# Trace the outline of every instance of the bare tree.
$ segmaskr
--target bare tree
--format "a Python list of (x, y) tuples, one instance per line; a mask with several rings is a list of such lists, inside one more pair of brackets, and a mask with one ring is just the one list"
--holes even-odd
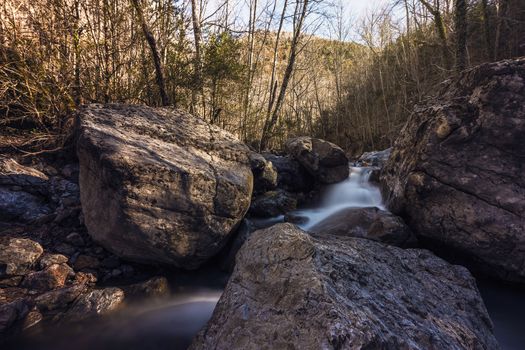
[(158, 87), (162, 105), (165, 106), (169, 105), (169, 100), (168, 96), (166, 92), (165, 81), (160, 58), (159, 52), (157, 48), (157, 43), (146, 21), (141, 5), (138, 0), (131, 0), (132, 4), (135, 9), (140, 23), (142, 28), (143, 33), (147, 41), (150, 48), (153, 61), (155, 68), (156, 76), (156, 80)]
[(460, 71), (466, 68), (467, 61), (466, 57), (467, 43), (467, 7), (466, 0), (455, 0), (455, 24), (456, 46), (456, 71)]
[[(259, 145), (259, 149), (266, 149), (270, 137), (278, 118), (281, 107), (285, 97), (288, 85), (294, 69), (294, 67), (298, 52), (298, 46), (302, 33), (304, 23), (308, 10), (309, 0), (305, 0), (301, 1), (297, 1), (294, 14), (294, 29), (289, 52), (287, 64), (277, 98), (273, 101), (273, 97), (278, 88), (275, 84), (274, 90), (270, 98), (271, 100), (266, 117), (261, 138)], [(284, 10), (281, 18), (282, 19), (284, 15)]]

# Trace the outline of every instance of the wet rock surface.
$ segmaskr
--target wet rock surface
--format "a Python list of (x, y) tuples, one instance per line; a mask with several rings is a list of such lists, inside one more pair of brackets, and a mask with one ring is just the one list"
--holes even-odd
[(259, 349), (264, 348), (339, 349), (343, 348), (372, 349), (499, 349), (492, 332), (492, 325), (472, 277), (465, 268), (449, 264), (425, 250), (402, 249), (363, 239), (328, 236), (321, 239), (314, 238), (290, 224), (279, 224), (268, 229), (254, 232), (238, 253), (235, 269), (209, 323), (194, 340), (191, 349)]
[(307, 230), (321, 236), (326, 234), (340, 236), (365, 238), (390, 244), (402, 247), (412, 246), (416, 246), (416, 239), (408, 226), (404, 223), (402, 219), (389, 212), (374, 207), (372, 208), (350, 208), (344, 209), (332, 215)]
[(341, 148), (334, 144), (324, 140), (308, 137), (299, 137), (288, 140), (285, 146), (286, 152), (299, 162), (309, 173), (322, 183), (329, 184), (341, 181), (347, 178), (349, 174), (348, 159)]
[(86, 225), (91, 236), (107, 249), (124, 258), (137, 261), (168, 264), (183, 268), (194, 269), (216, 254), (226, 242), (233, 229), (237, 226), (249, 207), (253, 183), (248, 156), (249, 152), (247, 147), (230, 134), (195, 117), (178, 110), (114, 104), (116, 105), (90, 105), (79, 113), (77, 151), (80, 163), (80, 182), (82, 205)]
[(447, 250), (455, 249), (454, 255), (469, 257), (471, 266), (497, 277), (510, 281), (525, 282), (525, 143), (523, 139), (525, 132), (525, 58), (481, 65), (464, 72), (456, 79), (445, 84), (438, 96), (415, 109), (396, 142), (389, 160), (382, 173), (382, 181), (388, 207), (395, 213), (402, 216), (415, 233), (433, 245), (440, 244)]

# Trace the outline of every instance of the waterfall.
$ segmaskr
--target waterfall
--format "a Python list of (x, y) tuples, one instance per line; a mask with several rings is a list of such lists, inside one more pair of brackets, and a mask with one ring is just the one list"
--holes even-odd
[(382, 210), (385, 210), (379, 188), (371, 184), (369, 180), (371, 173), (371, 168), (355, 167), (351, 167), (350, 175), (345, 181), (328, 186), (324, 192), (321, 199), (320, 205), (313, 208), (298, 210), (293, 212), (293, 214), (306, 218), (305, 222), (297, 225), (303, 229), (307, 230), (326, 218), (334, 214), (343, 209), (350, 208), (355, 208), (376, 207)]

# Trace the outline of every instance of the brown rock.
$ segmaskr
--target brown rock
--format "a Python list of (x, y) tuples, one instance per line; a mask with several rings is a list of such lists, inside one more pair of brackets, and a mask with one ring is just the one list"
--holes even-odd
[(178, 110), (114, 104), (110, 105), (90, 105), (79, 112), (77, 152), (80, 160), (80, 186), (83, 210), (86, 226), (93, 239), (120, 257), (141, 262), (162, 263), (190, 269), (196, 268), (219, 251), (223, 246), (248, 209), (252, 191), (253, 179), (248, 160), (249, 149), (232, 135), (193, 116)]
[(46, 268), (45, 270), (31, 273), (26, 276), (21, 284), (28, 289), (44, 291), (50, 290), (64, 286), (66, 280), (69, 275), (73, 272), (71, 268), (66, 264), (53, 264)]
[(427, 251), (415, 249), (402, 249), (359, 238), (345, 238), (330, 236), (325, 239), (315, 239), (291, 224), (280, 224), (267, 229), (254, 232), (238, 253), (235, 269), (208, 324), (196, 337), (190, 349), (418, 349), (440, 350), (445, 349), (499, 349), (498, 344), (492, 332), (492, 325), (473, 278), (464, 267), (451, 265)]
[(3, 266), (4, 273), (7, 275), (22, 275), (27, 273), (43, 252), (42, 246), (37, 242), (27, 239), (20, 238), (0, 237), (0, 266)]
[(123, 287), (124, 293), (125, 291), (126, 298), (142, 298), (146, 297), (151, 298), (159, 298), (166, 297), (170, 294), (170, 290), (167, 279), (164, 277), (153, 277), (143, 282), (137, 283)]
[(97, 269), (100, 265), (100, 264), (99, 260), (95, 257), (88, 255), (80, 254), (77, 258), (74, 264), (74, 269), (78, 271), (86, 269)]
[(35, 298), (35, 302), (36, 306), (42, 311), (50, 311), (63, 308), (72, 303), (75, 299), (79, 297), (81, 293), (85, 291), (87, 287), (83, 284), (79, 284), (67, 287), (44, 293)]
[(463, 73), (456, 79), (447, 83), (437, 97), (414, 110), (395, 144), (389, 161), (383, 170), (382, 181), (388, 207), (395, 213), (401, 215), (416, 234), (434, 246), (436, 242), (445, 246), (447, 251), (454, 251), (453, 255), (470, 258), (473, 267), (507, 280), (525, 282), (525, 141), (525, 58), (481, 65)]

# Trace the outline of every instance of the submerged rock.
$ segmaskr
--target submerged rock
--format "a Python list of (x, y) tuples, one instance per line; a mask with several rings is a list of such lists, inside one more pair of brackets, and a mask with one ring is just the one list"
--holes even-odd
[(299, 137), (288, 140), (285, 145), (287, 153), (294, 157), (306, 170), (320, 182), (327, 184), (338, 182), (348, 178), (349, 172), (348, 159), (341, 148), (334, 144), (324, 140), (308, 137)]
[(492, 325), (473, 278), (464, 267), (451, 265), (427, 251), (411, 249), (406, 250), (363, 239), (328, 236), (322, 239), (314, 238), (290, 224), (279, 224), (268, 229), (254, 232), (238, 253), (236, 267), (210, 321), (195, 339), (190, 349), (412, 349), (499, 349), (492, 332)]
[(401, 215), (416, 234), (434, 244), (438, 242), (448, 250), (455, 249), (454, 255), (470, 258), (474, 266), (497, 277), (512, 281), (525, 282), (525, 107), (525, 58), (481, 65), (462, 73), (456, 80), (448, 82), (437, 98), (415, 109), (396, 142), (389, 161), (383, 170), (382, 177), (388, 207), (395, 213)]
[(91, 237), (109, 250), (124, 258), (141, 262), (160, 263), (191, 269), (196, 268), (220, 250), (249, 207), (253, 183), (248, 156), (250, 150), (232, 135), (195, 117), (181, 111), (164, 108), (113, 104), (109, 105), (90, 105), (79, 112), (77, 153), (80, 161), (80, 189), (85, 222)]
[(326, 218), (312, 227), (307, 231), (322, 235), (328, 234), (337, 236), (358, 237), (365, 238), (390, 244), (403, 247), (408, 246), (414, 246), (416, 242), (414, 235), (402, 219), (387, 211), (381, 210), (372, 206), (371, 208), (346, 208)]

